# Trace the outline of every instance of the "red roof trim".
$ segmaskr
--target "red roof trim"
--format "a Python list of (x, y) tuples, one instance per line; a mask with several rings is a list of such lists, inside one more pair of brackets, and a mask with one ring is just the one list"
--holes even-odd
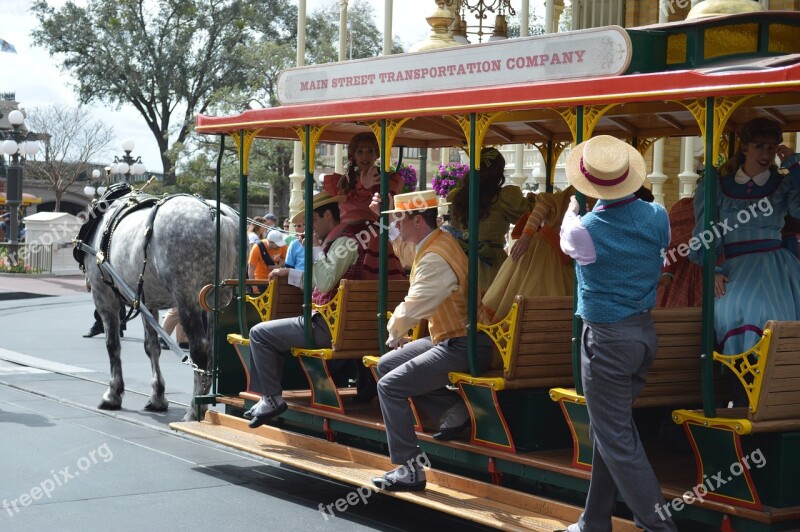
[(397, 117), (436, 116), (459, 113), (571, 106), (575, 105), (651, 101), (661, 99), (701, 98), (711, 96), (776, 92), (800, 89), (800, 63), (791, 66), (754, 71), (726, 72), (717, 74), (695, 71), (679, 71), (620, 76), (611, 78), (557, 81), (528, 85), (503, 86), (466, 90), (455, 93), (427, 93), (374, 99), (366, 101), (337, 101), (320, 104), (307, 104), (252, 110), (233, 116), (212, 116), (198, 115), (196, 119), (197, 131), (203, 133), (226, 133), (242, 129), (251, 130), (269, 126), (297, 126), (338, 122), (348, 122)]

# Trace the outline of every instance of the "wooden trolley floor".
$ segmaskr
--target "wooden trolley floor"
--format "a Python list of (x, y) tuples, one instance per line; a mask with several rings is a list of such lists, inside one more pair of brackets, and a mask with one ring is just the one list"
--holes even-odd
[[(174, 429), (217, 442), (330, 478), (357, 486), (371, 486), (370, 479), (393, 467), (388, 457), (310, 436), (306, 436), (267, 425), (255, 430), (249, 429), (245, 419), (210, 411), (203, 422), (182, 422), (169, 425)], [(510, 530), (555, 530), (577, 519), (582, 509), (575, 506), (438, 470), (429, 470), (427, 491), (419, 493), (384, 493), (488, 526)], [(588, 481), (591, 473), (571, 467), (572, 449), (550, 450), (516, 454), (477, 446), (461, 441), (439, 442), (426, 433), (417, 433), (419, 440), (449, 447), (454, 450), (484, 455), (520, 465)], [(658, 445), (646, 445), (651, 462), (658, 477), (666, 500), (680, 498), (695, 482), (693, 456), (689, 453), (669, 451)], [(375, 405), (349, 404), (347, 415), (308, 407), (310, 392), (305, 390), (283, 392), (290, 410), (331, 421), (344, 423), (385, 432), (379, 410)], [(775, 523), (800, 518), (800, 508), (769, 508), (759, 511), (706, 500), (697, 504), (710, 510), (762, 523)], [(639, 530), (629, 521), (615, 518), (614, 530)], [(244, 406), (243, 398), (220, 398), (219, 402), (240, 408)], [(345, 398), (354, 393), (353, 389), (339, 390)]]
[[(367, 487), (362, 492), (375, 496), (370, 480), (392, 467), (388, 459), (380, 455), (266, 426), (253, 430), (247, 428), (247, 420), (215, 412), (208, 412), (203, 422), (180, 422), (169, 425), (174, 429), (235, 448), (359, 487)], [(492, 485), (445, 472), (431, 470), (428, 474), (427, 490), (418, 493), (396, 492), (383, 493), (482, 524), (507, 530), (531, 530), (551, 532), (577, 520), (581, 508)], [(637, 530), (631, 522), (616, 520), (614, 530)]]

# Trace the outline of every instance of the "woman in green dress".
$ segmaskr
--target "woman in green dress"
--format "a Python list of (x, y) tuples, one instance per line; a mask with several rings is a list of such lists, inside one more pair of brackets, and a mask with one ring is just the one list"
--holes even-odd
[[(481, 151), (479, 221), (479, 288), (484, 293), (489, 287), (507, 256), (503, 248), (505, 236), (511, 225), (524, 213), (530, 211), (530, 206), (518, 186), (504, 186), (505, 180), (504, 172), (505, 160), (496, 148), (485, 148)], [(451, 191), (447, 198), (450, 202), (451, 224), (455, 229), (463, 231), (468, 240), (469, 236), (467, 232), (469, 216), (469, 179), (467, 175), (459, 187)]]

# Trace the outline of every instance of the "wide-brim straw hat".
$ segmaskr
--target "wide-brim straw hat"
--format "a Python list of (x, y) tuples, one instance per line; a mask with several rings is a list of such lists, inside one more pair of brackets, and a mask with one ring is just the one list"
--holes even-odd
[(621, 198), (633, 193), (643, 185), (646, 175), (646, 164), (640, 153), (632, 146), (614, 137), (606, 135), (599, 135), (580, 144), (570, 153), (566, 163), (566, 173), (569, 183), (586, 196), (609, 200)]
[(383, 214), (407, 212), (418, 211), (437, 208), (441, 205), (449, 205), (449, 203), (439, 203), (439, 199), (434, 190), (427, 190), (423, 191), (418, 191), (394, 195), (394, 210), (382, 211)]
[[(326, 191), (322, 191), (314, 195), (312, 199), (312, 210), (315, 210), (323, 206), (333, 203), (339, 203), (345, 200), (346, 196), (342, 195), (333, 195)], [(292, 219), (292, 224), (302, 223), (304, 222), (305, 208), (299, 211)]]

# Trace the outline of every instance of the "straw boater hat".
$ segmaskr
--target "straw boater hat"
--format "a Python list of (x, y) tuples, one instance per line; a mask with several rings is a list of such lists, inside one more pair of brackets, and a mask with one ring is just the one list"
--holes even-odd
[(606, 135), (600, 135), (578, 145), (567, 158), (566, 173), (569, 183), (582, 193), (590, 197), (609, 200), (621, 198), (633, 193), (643, 185), (645, 179), (646, 167), (644, 159), (634, 147), (616, 138)]
[[(345, 195), (337, 195), (335, 196), (326, 191), (322, 191), (314, 195), (312, 199), (312, 210), (315, 210), (323, 206), (333, 203), (339, 203), (345, 200)], [(292, 219), (293, 224), (304, 223), (305, 209), (301, 209)]]
[(438, 198), (434, 190), (427, 190), (423, 191), (418, 191), (394, 195), (394, 203), (395, 209), (391, 210), (383, 211), (384, 214), (417, 211), (437, 208), (441, 205), (449, 205), (449, 203), (439, 203)]

